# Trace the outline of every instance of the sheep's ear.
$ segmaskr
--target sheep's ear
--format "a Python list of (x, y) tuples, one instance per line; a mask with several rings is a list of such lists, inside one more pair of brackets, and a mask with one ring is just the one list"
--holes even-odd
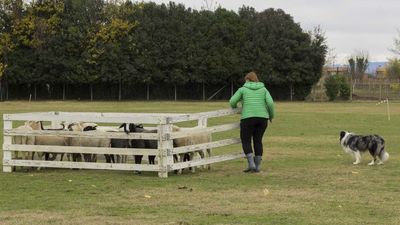
[(138, 128), (143, 128), (143, 124), (139, 124), (135, 126)]
[(119, 128), (126, 127), (126, 123), (124, 123), (120, 125)]
[(124, 127), (122, 128), (124, 128), (124, 132), (128, 134), (130, 131), (129, 129), (128, 131), (128, 126), (130, 126), (130, 124), (125, 123), (121, 125), (120, 128)]
[(173, 124), (172, 130), (175, 131), (179, 131), (180, 129), (178, 126), (174, 125)]
[(71, 131), (72, 130), (72, 126), (75, 124), (71, 123), (70, 123), (67, 128), (67, 129)]
[(88, 126), (84, 128), (83, 131), (87, 131), (96, 130), (96, 127), (94, 126)]

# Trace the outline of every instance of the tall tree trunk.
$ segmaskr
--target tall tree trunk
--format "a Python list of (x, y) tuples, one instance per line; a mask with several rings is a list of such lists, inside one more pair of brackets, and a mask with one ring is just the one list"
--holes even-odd
[(294, 91), (294, 85), (292, 84), (290, 84), (290, 101), (293, 101)]
[(90, 84), (90, 100), (93, 101), (93, 86), (94, 85)]
[(0, 77), (0, 102), (4, 101), (3, 100), (3, 94), (2, 85), (2, 81)]
[(5, 96), (5, 100), (8, 101), (9, 99), (9, 86), (7, 80), (5, 83), (5, 93), (6, 91)]
[(353, 99), (354, 88), (353, 83), (353, 78), (351, 74), (350, 79), (350, 86), (351, 84), (350, 91), (350, 101), (354, 100)]
[(121, 101), (122, 97), (122, 83), (120, 78), (119, 83), (119, 87), (118, 100)]
[(202, 85), (202, 89), (203, 101), (207, 100), (206, 99), (205, 90), (205, 83), (203, 80)]
[(233, 96), (233, 80), (231, 80), (231, 96)]
[(150, 89), (149, 91), (150, 87), (149, 83), (145, 83), (147, 84), (147, 100), (151, 99), (150, 98)]
[(37, 86), (38, 85), (34, 84), (34, 99), (36, 102), (37, 98)]
[(178, 85), (174, 84), (174, 101), (177, 101), (177, 86)]
[(65, 101), (66, 99), (66, 88), (64, 83), (63, 85), (62, 96), (62, 100)]

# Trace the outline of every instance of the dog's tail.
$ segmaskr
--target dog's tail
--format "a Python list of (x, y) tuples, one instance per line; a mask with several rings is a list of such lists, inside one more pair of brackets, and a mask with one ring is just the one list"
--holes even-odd
[(380, 156), (381, 161), (384, 162), (388, 160), (389, 158), (389, 154), (383, 149), (380, 153), (379, 158)]

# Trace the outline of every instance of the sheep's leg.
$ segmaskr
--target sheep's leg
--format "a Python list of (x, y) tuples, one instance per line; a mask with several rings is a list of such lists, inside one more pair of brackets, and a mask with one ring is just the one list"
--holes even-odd
[[(57, 155), (56, 153), (46, 153), (48, 158), (46, 159), (49, 161), (54, 161), (56, 159)], [(51, 158), (50, 156), (51, 154)]]
[[(141, 164), (143, 156), (141, 155), (134, 155), (134, 158), (135, 164)], [(135, 171), (136, 174), (141, 174), (141, 171)]]
[(67, 153), (66, 157), (67, 155), (67, 161), (71, 161), (71, 154), (69, 153)]
[(104, 154), (106, 161), (106, 163), (111, 163), (111, 160), (110, 155), (106, 154)]
[[(192, 161), (194, 158), (194, 152), (190, 152), (189, 157), (189, 161)], [(195, 173), (195, 168), (197, 167), (193, 166), (193, 167), (188, 168), (192, 170), (190, 171), (193, 173)]]
[[(38, 158), (39, 160), (43, 160), (44, 153), (42, 152), (37, 152)], [(41, 167), (37, 167), (37, 170), (40, 171), (41, 169)]]
[(151, 155), (148, 156), (149, 164), (155, 164), (155, 156), (149, 156)]
[(48, 161), (49, 159), (49, 153), (45, 152), (47, 153), (44, 153), (45, 157), (45, 161)]
[[(205, 149), (201, 149), (203, 150), (199, 150), (198, 153), (199, 154), (201, 159), (205, 159)], [(207, 167), (207, 165), (203, 165), (203, 168), (206, 169)]]
[(135, 164), (141, 164), (143, 156), (141, 155), (135, 155), (134, 158)]
[[(178, 162), (178, 157), (175, 153), (173, 156), (173, 160), (175, 164), (176, 163)], [(174, 173), (177, 174), (178, 174), (178, 170), (174, 170)]]
[(73, 153), (72, 156), (72, 160), (75, 162), (81, 162), (82, 161), (82, 157), (81, 154), (77, 153)]
[[(177, 161), (181, 162), (184, 162), (185, 158), (185, 154), (179, 154), (179, 160)], [(178, 175), (182, 174), (183, 169), (178, 169), (177, 173)]]
[(19, 159), (19, 151), (15, 151), (14, 154), (14, 159)]
[(88, 158), (87, 154), (83, 154), (83, 160), (86, 162), (88, 162)]
[(90, 162), (97, 162), (97, 154), (93, 154), (91, 155), (92, 157), (91, 156), (92, 161)]
[[(29, 152), (24, 152), (24, 154), (23, 159), (26, 160), (30, 160), (31, 156), (31, 153)], [(25, 171), (27, 171), (27, 172), (31, 170), (33, 168), (31, 167), (25, 167)]]
[(115, 159), (113, 154), (105, 154), (106, 162), (109, 163), (115, 163)]
[[(208, 154), (208, 158), (210, 158), (212, 154), (211, 152), (211, 148), (209, 148), (206, 150)], [(207, 166), (208, 170), (211, 170), (211, 164), (208, 164)]]

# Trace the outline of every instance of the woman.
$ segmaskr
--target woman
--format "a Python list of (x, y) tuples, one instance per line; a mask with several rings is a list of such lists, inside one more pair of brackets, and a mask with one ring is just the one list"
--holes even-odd
[[(268, 119), (271, 123), (274, 116), (274, 105), (272, 97), (261, 81), (260, 83), (255, 72), (250, 72), (245, 77), (245, 84), (237, 90), (230, 100), (230, 104), (232, 108), (236, 108), (239, 101), (241, 101), (242, 107), (242, 111), (240, 125), (240, 136), (242, 143), (242, 147), (248, 161), (248, 168), (242, 172), (260, 172), (260, 168), (263, 152), (262, 137), (268, 125)], [(255, 156), (253, 158), (253, 152), (251, 144), (251, 139), (253, 139), (254, 152)]]

